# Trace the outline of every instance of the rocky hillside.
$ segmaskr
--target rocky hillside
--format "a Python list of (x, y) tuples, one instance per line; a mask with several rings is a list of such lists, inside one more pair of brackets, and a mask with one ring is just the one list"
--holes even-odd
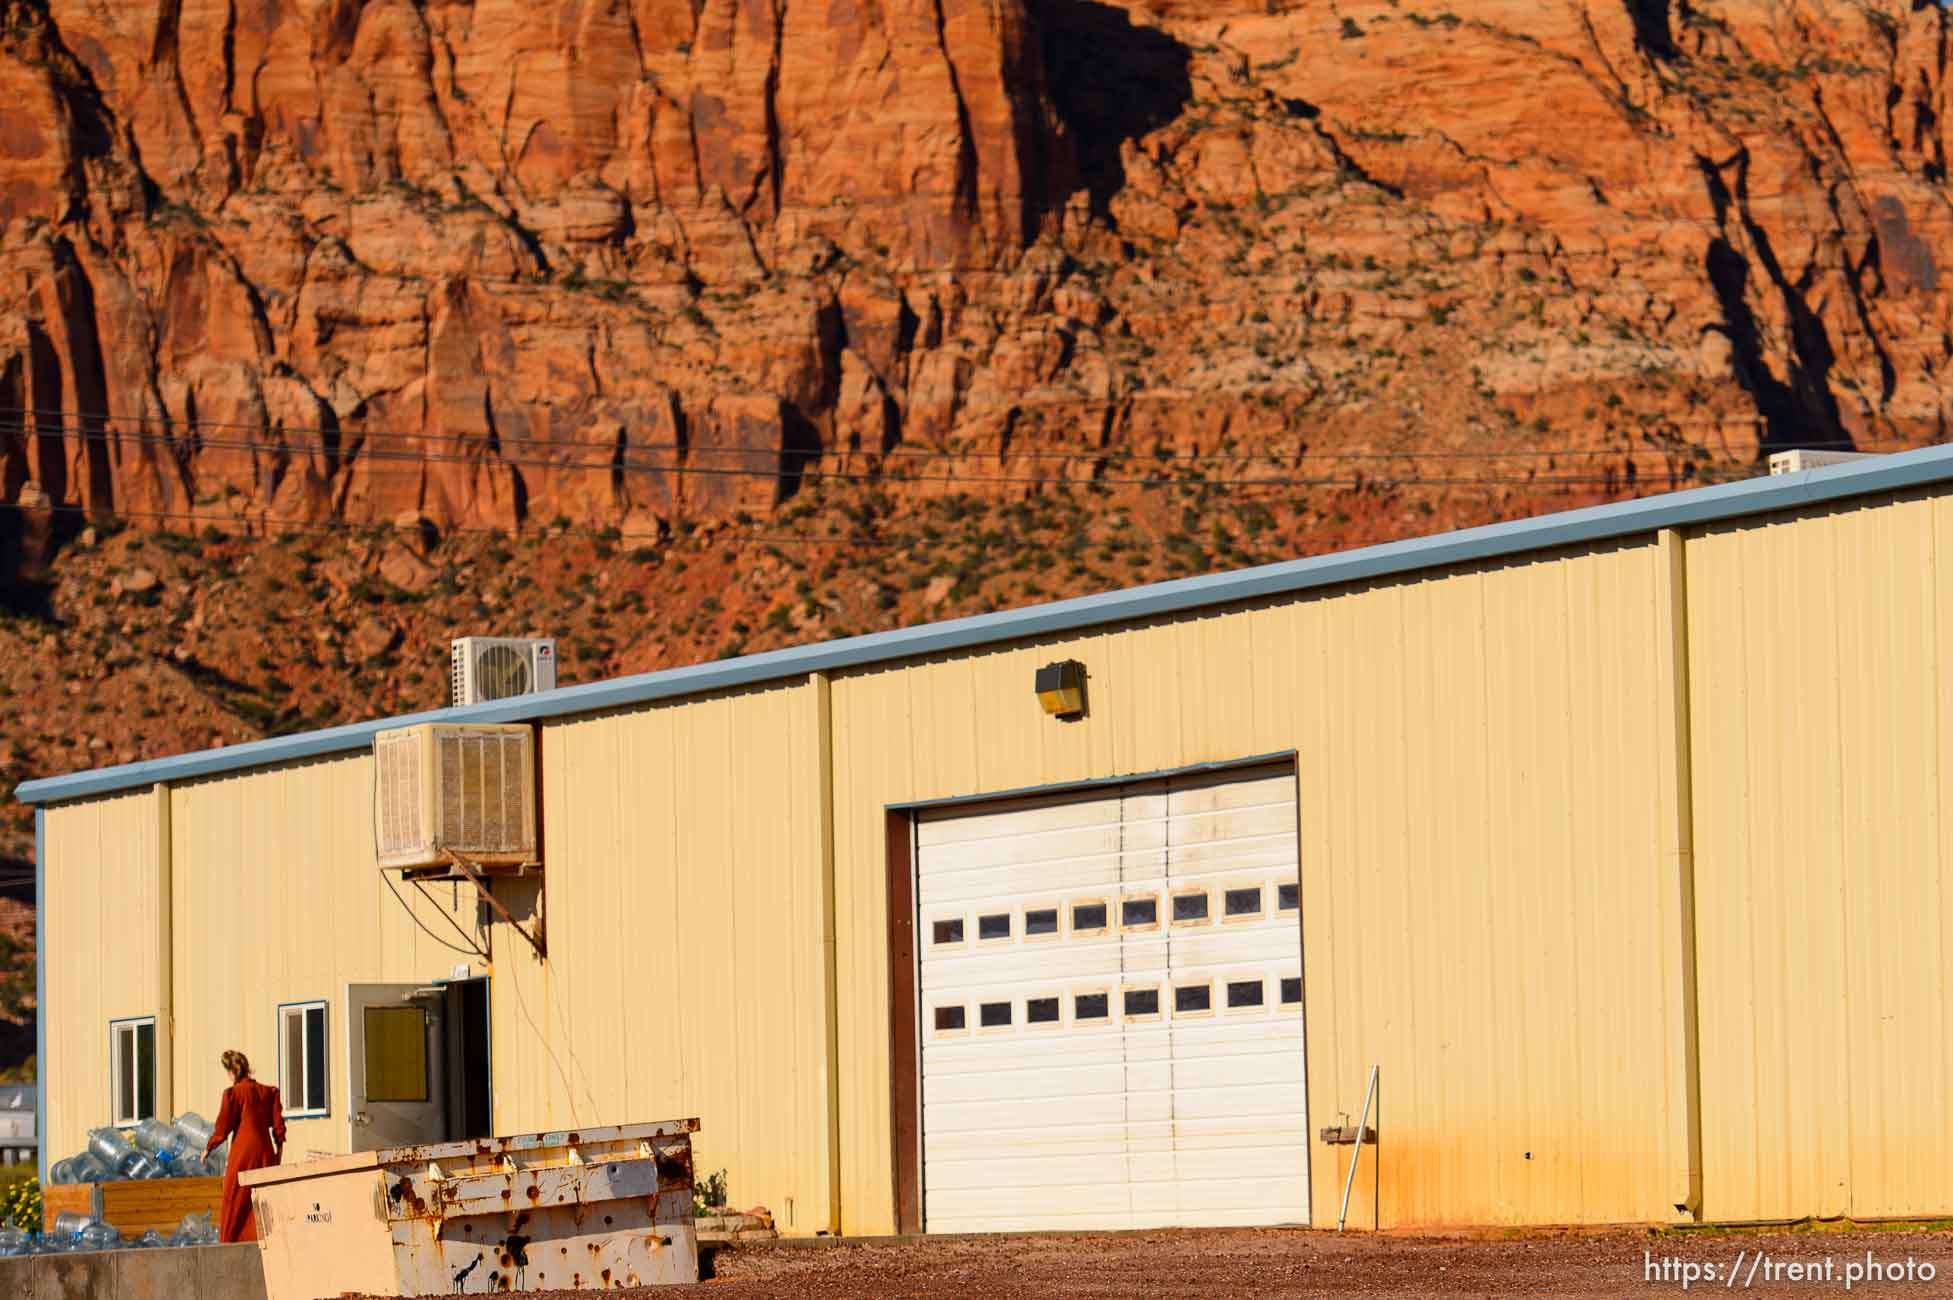
[(549, 630), (570, 640), (579, 677), (781, 644), (1748, 472), (1765, 445), (1901, 446), (1942, 437), (1953, 334), (1937, 261), (1953, 255), (1945, 172), (1947, 16), (1911, 0), (1161, 0), (1153, 7), (1075, 0), (187, 0), (0, 0), (0, 502), (5, 773), (9, 778), (439, 700), (443, 641), (451, 632)]

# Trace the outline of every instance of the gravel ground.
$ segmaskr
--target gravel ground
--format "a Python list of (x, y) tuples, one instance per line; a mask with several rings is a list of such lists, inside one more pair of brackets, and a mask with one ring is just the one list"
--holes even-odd
[[(1639, 1231), (1524, 1236), (1501, 1239), (1354, 1234), (1277, 1230), (1198, 1230), (943, 1239), (876, 1244), (758, 1247), (718, 1253), (714, 1279), (693, 1286), (632, 1290), (627, 1295), (664, 1300), (696, 1295), (722, 1300), (927, 1297), (1030, 1298), (1300, 1296), (1602, 1297), (1743, 1291), (1762, 1296), (1953, 1294), (1953, 1231), (1890, 1230), (1654, 1233)], [(1864, 1269), (1868, 1256), (1878, 1268), (1911, 1266), (1910, 1280), (1846, 1280), (1848, 1268)], [(1832, 1275), (1794, 1276), (1789, 1264), (1821, 1269), (1828, 1257)], [(1714, 1270), (1683, 1282), (1683, 1266)]]

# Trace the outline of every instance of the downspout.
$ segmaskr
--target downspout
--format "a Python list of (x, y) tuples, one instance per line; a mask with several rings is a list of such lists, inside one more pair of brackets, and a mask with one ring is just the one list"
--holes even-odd
[(47, 947), (48, 928), (47, 919), (45, 808), (37, 804), (34, 811), (35, 841), (35, 951), (37, 1112), (36, 1125), (38, 1180), (44, 1188), (48, 1183), (50, 1138), (51, 1092), (49, 1087), (50, 1059), (48, 1054)]
[(837, 1237), (842, 1233), (839, 1070), (838, 1061), (838, 999), (834, 823), (833, 732), (830, 677), (822, 671), (809, 674), (814, 693), (818, 746), (818, 797), (822, 907), (822, 955), (825, 1010), (825, 1075), (827, 1122), (828, 1232)]
[(1704, 1218), (1704, 1180), (1702, 1139), (1695, 871), (1693, 852), (1692, 754), (1686, 544), (1680, 531), (1670, 528), (1659, 532), (1665, 628), (1662, 677), (1669, 703), (1662, 724), (1668, 818), (1663, 830), (1665, 855), (1674, 866), (1670, 882), (1677, 907), (1679, 953), (1675, 969), (1680, 985), (1670, 985), (1680, 1007), (1682, 1144), (1686, 1152), (1686, 1192), (1674, 1209), (1696, 1223)]
[(155, 805), (157, 844), (157, 972), (155, 1100), (157, 1117), (167, 1120), (174, 1115), (173, 1080), (174, 1076), (173, 847), (171, 817), (171, 787), (166, 783), (156, 783), (151, 789)]

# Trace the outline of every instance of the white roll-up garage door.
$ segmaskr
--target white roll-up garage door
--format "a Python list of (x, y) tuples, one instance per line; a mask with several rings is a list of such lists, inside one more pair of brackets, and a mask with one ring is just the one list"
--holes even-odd
[(916, 821), (924, 1227), (931, 1232), (1303, 1222), (1308, 1218), (1307, 1131), (1294, 776), (1287, 768), (1178, 777), (1074, 794), (926, 811)]

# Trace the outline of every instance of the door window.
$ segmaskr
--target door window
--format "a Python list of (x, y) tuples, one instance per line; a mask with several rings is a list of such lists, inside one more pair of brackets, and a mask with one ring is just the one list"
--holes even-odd
[(372, 1103), (413, 1103), (429, 1101), (427, 1046), (427, 1012), (417, 1006), (368, 1006), (364, 1008), (365, 1099)]

